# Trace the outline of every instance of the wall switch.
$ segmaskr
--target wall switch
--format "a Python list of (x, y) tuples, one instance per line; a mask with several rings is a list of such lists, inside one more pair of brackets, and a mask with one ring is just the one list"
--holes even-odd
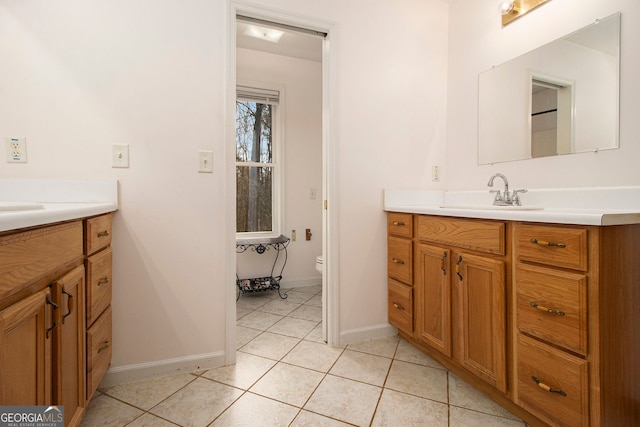
[(436, 182), (440, 181), (440, 169), (438, 165), (434, 165), (433, 167), (432, 165), (432, 181)]
[(112, 168), (129, 168), (129, 145), (125, 144), (112, 144)]
[(6, 158), (8, 163), (27, 163), (26, 142), (26, 137), (6, 137)]
[(199, 163), (198, 172), (203, 173), (213, 173), (213, 151), (199, 150), (198, 153), (198, 161)]
[(311, 200), (315, 200), (316, 198), (316, 188), (310, 188), (309, 195), (309, 199)]
[(296, 231), (294, 228), (291, 233), (291, 241), (294, 242), (296, 241)]

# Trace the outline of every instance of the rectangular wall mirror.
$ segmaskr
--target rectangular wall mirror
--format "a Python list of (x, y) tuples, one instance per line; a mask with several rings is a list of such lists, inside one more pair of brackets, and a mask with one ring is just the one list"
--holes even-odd
[(619, 115), (620, 13), (617, 13), (496, 67), (481, 73), (479, 79), (478, 134), (478, 165), (584, 152), (592, 152), (619, 147)]

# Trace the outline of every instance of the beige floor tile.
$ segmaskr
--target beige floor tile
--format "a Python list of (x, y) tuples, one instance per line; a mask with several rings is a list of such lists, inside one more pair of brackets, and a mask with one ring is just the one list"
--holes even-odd
[(296, 338), (275, 334), (269, 332), (265, 332), (248, 343), (244, 346), (240, 348), (240, 351), (275, 360), (279, 360), (298, 344), (301, 340)]
[(152, 413), (184, 427), (203, 427), (208, 425), (230, 405), (242, 395), (243, 391), (238, 389), (203, 378), (198, 378), (161, 403), (150, 411)]
[(146, 413), (135, 420), (131, 423), (126, 425), (128, 427), (176, 427), (177, 425), (168, 421), (151, 414)]
[(246, 353), (240, 352), (236, 352), (236, 364), (229, 366), (225, 366), (209, 370), (201, 376), (241, 389), (247, 390), (257, 381), (270, 369), (275, 365), (276, 361)]
[(255, 338), (263, 332), (263, 331), (257, 329), (249, 328), (241, 326), (236, 326), (236, 350), (249, 342)]
[(196, 376), (189, 374), (179, 374), (155, 378), (147, 380), (121, 384), (110, 388), (100, 389), (103, 393), (141, 409), (146, 410), (150, 409), (180, 389), (196, 379)]
[(370, 354), (352, 351), (347, 348), (338, 359), (331, 369), (329, 373), (334, 375), (351, 379), (382, 387), (385, 381), (391, 365), (392, 359), (387, 358)]
[(236, 306), (236, 320), (238, 320), (248, 314), (252, 312), (254, 310), (240, 306)]
[(283, 300), (279, 299), (275, 300), (275, 299), (262, 306), (258, 310), (260, 311), (283, 316), (287, 315), (302, 305), (288, 300), (289, 299)]
[(349, 427), (350, 425), (337, 420), (307, 411), (303, 410), (299, 414), (291, 425), (290, 427)]
[(305, 293), (313, 294), (313, 295), (321, 293), (322, 289), (322, 285), (320, 284), (316, 285), (299, 287), (293, 288), (296, 290), (294, 291)]
[(382, 338), (364, 341), (359, 343), (348, 344), (347, 349), (389, 358), (393, 358), (398, 345), (399, 337), (396, 336)]
[(371, 421), (382, 390), (381, 388), (348, 379), (327, 375), (304, 407), (304, 409), (342, 421), (360, 426), (369, 426)]
[(447, 392), (447, 372), (442, 370), (400, 361), (394, 360), (384, 387), (397, 391), (433, 400), (444, 403), (448, 403)]
[(318, 307), (322, 307), (322, 295), (316, 295), (304, 303), (307, 305), (309, 305)]
[(236, 304), (238, 306), (249, 309), (254, 310), (258, 308), (271, 301), (272, 299), (264, 293), (257, 293), (255, 294), (247, 294), (240, 296)]
[(308, 301), (314, 297), (314, 294), (306, 292), (301, 292), (297, 290), (299, 288), (295, 288), (287, 293), (287, 301), (289, 301), (295, 303), (302, 304)]
[(121, 402), (108, 396), (103, 394), (99, 394), (91, 400), (84, 417), (81, 423), (81, 427), (104, 427), (123, 426), (142, 415), (143, 411)]
[(400, 338), (396, 354), (394, 359), (403, 361), (422, 365), (445, 370), (446, 368), (414, 346), (404, 339)]
[(323, 335), (323, 328), (322, 323), (319, 323), (308, 335), (304, 337), (305, 340), (323, 344), (325, 343)]
[(313, 321), (320, 322), (322, 321), (322, 310), (320, 307), (316, 307), (303, 304), (298, 308), (290, 313), (289, 316), (295, 318)]
[(373, 420), (372, 427), (402, 426), (405, 427), (448, 427), (449, 409), (446, 404), (405, 394), (391, 390), (384, 389)]
[(258, 330), (266, 331), (270, 327), (283, 318), (283, 316), (270, 313), (263, 312), (256, 310), (246, 315), (242, 318), (236, 321), (236, 325), (250, 328)]
[(525, 422), (495, 416), (462, 408), (451, 406), (450, 409), (450, 427), (482, 427), (486, 426), (497, 427), (525, 427)]
[(255, 384), (250, 390), (251, 392), (289, 404), (298, 407), (302, 407), (323, 379), (325, 374), (307, 369), (284, 363), (278, 363)]
[(285, 317), (267, 330), (269, 332), (280, 334), (297, 338), (303, 338), (309, 334), (318, 324), (318, 322), (288, 317)]
[(246, 393), (232, 405), (217, 419), (211, 425), (211, 427), (277, 427), (288, 426), (298, 413), (299, 409), (289, 405), (249, 393)]
[(281, 361), (298, 366), (322, 372), (328, 372), (338, 358), (343, 353), (343, 348), (329, 346), (325, 344), (316, 343), (303, 340), (290, 352)]
[(465, 381), (451, 372), (449, 372), (449, 401), (450, 405), (468, 409), (488, 414), (510, 419), (519, 420), (519, 418), (492, 400), (487, 397)]

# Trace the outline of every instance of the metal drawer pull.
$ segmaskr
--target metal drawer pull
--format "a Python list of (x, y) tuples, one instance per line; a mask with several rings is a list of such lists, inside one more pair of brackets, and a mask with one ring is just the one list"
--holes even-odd
[(400, 305), (394, 301), (393, 304), (394, 307), (399, 310), (403, 310), (404, 312), (405, 308), (405, 307), (401, 305)]
[(394, 221), (391, 223), (395, 226), (405, 226), (405, 223), (401, 221)]
[(537, 238), (531, 238), (530, 241), (531, 243), (536, 244), (543, 246), (556, 247), (561, 248), (565, 248), (566, 246), (565, 244), (560, 242), (558, 243), (551, 242), (535, 239)]
[(529, 303), (534, 308), (541, 311), (552, 314), (555, 314), (559, 316), (564, 316), (565, 312), (561, 310), (558, 310), (550, 309), (546, 307), (540, 305), (536, 302), (533, 301)]
[(62, 324), (66, 323), (65, 322), (65, 319), (73, 312), (74, 304), (73, 295), (65, 290), (64, 285), (62, 287), (62, 294), (67, 296), (68, 297), (67, 304), (67, 309), (68, 309), (67, 313), (62, 316)]
[(98, 232), (97, 237), (104, 237), (109, 236), (109, 234), (108, 230), (106, 230), (104, 231)]
[(97, 286), (101, 286), (101, 285), (109, 283), (109, 279), (108, 276), (106, 276), (104, 277), (98, 281)]
[(400, 265), (404, 265), (405, 263), (404, 261), (396, 259), (397, 258), (392, 258), (392, 262)]
[(459, 258), (457, 262), (456, 263), (456, 268), (455, 266), (456, 273), (459, 279), (459, 281), (463, 281), (463, 277), (461, 273), (460, 274), (461, 269), (461, 265), (463, 261), (462, 256), (459, 256)]
[(559, 389), (555, 389), (541, 382), (537, 377), (533, 376), (532, 375), (532, 380), (542, 389), (552, 393), (556, 393), (564, 397), (568, 396), (567, 395), (563, 390)]
[(100, 353), (105, 350), (107, 350), (110, 346), (110, 340), (106, 339), (103, 342), (103, 346), (99, 348), (97, 352)]

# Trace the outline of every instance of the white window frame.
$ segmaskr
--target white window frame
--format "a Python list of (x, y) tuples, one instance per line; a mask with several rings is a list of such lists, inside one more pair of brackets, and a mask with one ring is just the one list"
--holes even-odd
[[(245, 162), (235, 162), (236, 167), (241, 166), (247, 167), (252, 166), (263, 167), (267, 166), (272, 168), (272, 231), (254, 232), (236, 232), (236, 239), (268, 238), (277, 237), (283, 234), (284, 216), (284, 183), (285, 181), (284, 156), (285, 141), (283, 129), (284, 129), (285, 92), (283, 87), (272, 83), (237, 80), (237, 86), (265, 89), (279, 92), (279, 98), (276, 103), (267, 101), (261, 103), (272, 105), (272, 163), (268, 164), (263, 163)], [(236, 96), (236, 100), (249, 100), (248, 98), (240, 97)], [(250, 101), (255, 102), (252, 98)]]

